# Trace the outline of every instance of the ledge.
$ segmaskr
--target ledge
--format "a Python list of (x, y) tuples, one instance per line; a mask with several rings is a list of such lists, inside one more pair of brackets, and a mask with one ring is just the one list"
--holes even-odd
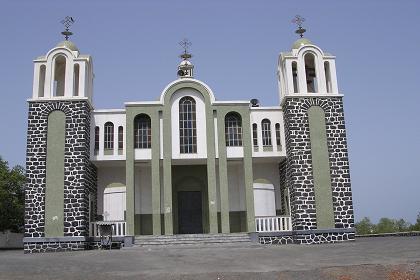
[(64, 237), (24, 237), (23, 240), (24, 243), (42, 243), (49, 242), (47, 243), (60, 242), (69, 242), (86, 241), (90, 240), (90, 238), (85, 236), (78, 236), (70, 237), (72, 236), (68, 236)]

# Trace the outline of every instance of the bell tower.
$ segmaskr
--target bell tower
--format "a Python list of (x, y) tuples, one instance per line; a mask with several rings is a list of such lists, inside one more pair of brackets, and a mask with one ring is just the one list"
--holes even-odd
[(191, 46), (191, 42), (186, 39), (185, 39), (179, 43), (183, 48), (184, 50), (183, 54), (180, 55), (180, 58), (182, 58), (182, 60), (178, 67), (178, 71), (177, 74), (179, 78), (192, 78), (195, 76), (193, 75), (194, 65), (188, 60), (192, 58), (192, 55), (188, 52), (188, 48)]
[(62, 22), (65, 26), (64, 34), (65, 39), (45, 55), (34, 60), (34, 77), (32, 98), (28, 100), (29, 110), (28, 117), (26, 171), (28, 181), (25, 192), (25, 229), (24, 248), (26, 253), (51, 251), (80, 250), (85, 248), (88, 243), (89, 227), (89, 219), (96, 214), (96, 168), (90, 161), (90, 121), (92, 109), (93, 69), (92, 58), (88, 55), (82, 55), (74, 43), (68, 40), (71, 33), (68, 28), (75, 21), (70, 17), (66, 17)]
[(303, 36), (306, 30), (302, 26), (304, 19), (297, 15), (293, 21), (299, 28), (295, 31), (300, 37), (292, 46), (291, 51), (281, 53), (278, 60), (278, 75), (280, 99), (284, 114), (287, 160), (280, 165), (280, 176), (290, 194), (291, 214), (296, 243), (312, 243), (331, 242), (354, 239), (354, 222), (352, 196), (350, 178), (343, 104), (343, 95), (338, 91), (335, 63), (335, 57), (327, 53)]

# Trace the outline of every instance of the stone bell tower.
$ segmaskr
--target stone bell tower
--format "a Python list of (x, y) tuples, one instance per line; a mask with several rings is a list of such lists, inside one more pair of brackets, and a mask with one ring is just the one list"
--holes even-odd
[(287, 159), (280, 166), (281, 180), (285, 182), (285, 188), (290, 192), (290, 209), (293, 227), (295, 243), (310, 243), (333, 242), (354, 239), (354, 219), (347, 146), (347, 141), (343, 105), (343, 96), (338, 90), (334, 56), (325, 52), (302, 35), (306, 30), (302, 28), (303, 19), (297, 16), (294, 22), (298, 24), (297, 32), (302, 37), (294, 43), (290, 52), (281, 53), (278, 62), (278, 68), (279, 90), (281, 103), (284, 113)]
[(67, 40), (71, 32), (67, 29), (74, 19), (68, 17), (63, 22), (66, 26), (65, 36), (66, 40), (61, 42), (44, 56), (38, 57), (34, 62), (34, 77), (32, 98), (28, 100), (29, 107), (28, 120), (26, 168), (28, 180), (25, 197), (25, 232), (24, 245), (25, 253), (52, 251), (84, 249), (87, 243), (90, 217), (96, 214), (96, 168), (90, 161), (90, 120), (92, 108), (93, 68), (91, 56), (81, 54), (75, 44)]

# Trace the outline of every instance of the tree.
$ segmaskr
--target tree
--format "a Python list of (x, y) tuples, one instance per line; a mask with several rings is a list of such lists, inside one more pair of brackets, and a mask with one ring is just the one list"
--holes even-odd
[(389, 218), (381, 218), (376, 226), (376, 233), (392, 233), (397, 231), (397, 229), (395, 221)]
[(410, 227), (410, 230), (415, 231), (420, 231), (420, 211), (417, 216), (416, 224), (415, 224)]
[(0, 231), (10, 230), (14, 232), (22, 232), (24, 223), (24, 202), (25, 196), (24, 191), (26, 179), (24, 168), (20, 166), (16, 166), (10, 169), (7, 161), (4, 161), (0, 156), (0, 213), (1, 211), (0, 220)]
[(373, 224), (372, 223), (368, 217), (364, 217), (361, 221), (355, 224), (356, 232), (361, 235), (374, 233), (375, 229), (375, 225)]
[(400, 219), (395, 221), (395, 228), (397, 232), (405, 232), (410, 230), (411, 224), (403, 219), (402, 218)]

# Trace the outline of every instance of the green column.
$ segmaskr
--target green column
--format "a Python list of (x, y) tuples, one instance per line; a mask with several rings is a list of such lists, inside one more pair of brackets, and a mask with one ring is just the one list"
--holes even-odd
[(161, 212), (160, 181), (160, 176), (159, 172), (160, 166), (160, 138), (159, 117), (159, 113), (157, 110), (151, 113), (151, 117), (152, 133), (151, 137), (152, 158), (151, 162), (152, 194), (152, 215), (153, 231), (153, 235), (161, 235)]
[(252, 153), (250, 121), (250, 116), (249, 107), (241, 109), (241, 114), (243, 126), (243, 138), (244, 156), (243, 161), (244, 173), (245, 191), (246, 209), (247, 231), (250, 232), (256, 232), (255, 223), (254, 198), (253, 191), (253, 180), (252, 157)]
[(135, 232), (135, 196), (134, 189), (135, 185), (134, 170), (134, 143), (133, 126), (134, 116), (133, 111), (127, 110), (126, 115), (126, 217), (127, 231), (127, 235), (134, 236)]
[(226, 152), (225, 129), (225, 124), (224, 119), (227, 112), (220, 110), (217, 117), (218, 137), (219, 166), (219, 180), (220, 192), (221, 214), (221, 229), (222, 233), (230, 233), (229, 206), (228, 178), (227, 171), (227, 156)]
[(173, 219), (172, 196), (172, 152), (171, 145), (172, 147), (171, 130), (171, 125), (170, 123), (171, 119), (171, 115), (170, 106), (166, 106), (164, 110), (163, 115), (163, 123), (164, 143), (163, 148), (164, 152), (163, 157), (163, 185), (164, 199), (163, 203), (164, 219), (164, 227), (166, 235), (173, 235)]
[(213, 111), (211, 106), (208, 102), (206, 105), (206, 109), (207, 143), (207, 163), (208, 197), (209, 221), (209, 233), (218, 233), (217, 212), (217, 201), (216, 182), (215, 159), (215, 149), (214, 120)]

